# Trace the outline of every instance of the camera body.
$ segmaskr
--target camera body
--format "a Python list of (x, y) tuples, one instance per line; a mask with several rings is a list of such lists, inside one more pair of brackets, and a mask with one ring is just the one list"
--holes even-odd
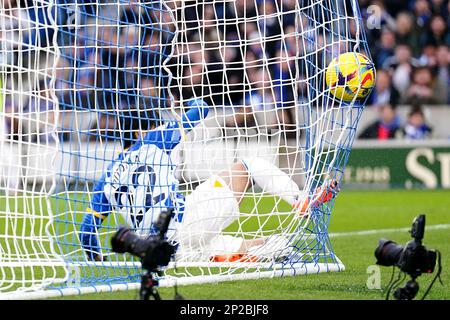
[(157, 272), (160, 267), (163, 267), (168, 265), (172, 256), (175, 251), (175, 247), (165, 240), (165, 236), (170, 222), (173, 210), (162, 211), (155, 226), (159, 233), (142, 238), (127, 227), (120, 227), (111, 239), (112, 251), (118, 253), (129, 253), (141, 258), (142, 267), (150, 272)]
[(412, 226), (411, 233), (413, 240), (411, 240), (403, 247), (390, 240), (380, 239), (377, 249), (375, 251), (375, 255), (377, 259), (377, 264), (384, 266), (396, 266), (409, 275), (414, 279), (418, 277), (423, 273), (433, 273), (436, 263), (436, 251), (427, 249), (422, 243), (425, 227), (425, 215), (420, 215), (414, 219)]
[[(375, 251), (375, 255), (377, 259), (377, 264), (384, 266), (396, 266), (403, 272), (409, 275), (411, 278), (404, 287), (397, 287), (394, 293), (394, 297), (398, 300), (413, 300), (419, 291), (419, 284), (415, 281), (422, 273), (433, 273), (437, 262), (438, 264), (438, 272), (421, 299), (425, 299), (437, 278), (442, 283), (440, 276), (442, 271), (441, 256), (440, 252), (436, 250), (428, 250), (422, 243), (424, 237), (425, 227), (425, 215), (420, 215), (413, 220), (411, 231), (412, 240), (408, 241), (405, 247), (401, 246), (390, 240), (380, 239), (378, 246)], [(395, 270), (387, 290), (386, 300), (388, 300), (392, 289), (399, 283), (400, 277), (393, 282)]]
[(423, 273), (433, 273), (435, 267), (436, 261), (436, 252), (433, 250), (429, 250), (419, 242), (416, 240), (412, 240), (407, 243), (397, 264), (400, 269), (411, 276), (411, 277), (416, 278)]

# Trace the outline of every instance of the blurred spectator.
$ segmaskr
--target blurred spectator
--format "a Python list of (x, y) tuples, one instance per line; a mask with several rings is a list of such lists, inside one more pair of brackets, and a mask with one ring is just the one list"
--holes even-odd
[[(246, 24), (244, 18), (248, 19), (252, 19), (264, 13), (260, 12), (257, 13), (256, 6), (256, 1), (240, 0), (233, 1), (225, 2), (225, 8), (222, 10), (218, 10), (218, 18), (220, 22), (220, 27), (222, 32), (226, 34), (229, 39), (239, 39), (239, 36), (244, 39), (246, 35), (242, 33), (245, 29)], [(223, 22), (225, 21), (220, 19), (226, 19), (227, 23)], [(202, 21), (202, 16), (201, 18), (196, 21)]]
[(370, 125), (360, 134), (359, 139), (369, 139), (386, 140), (396, 138), (401, 133), (400, 120), (399, 116), (397, 115), (396, 110), (391, 104), (387, 104), (380, 107), (379, 112), (379, 118), (375, 122)]
[(228, 7), (229, 13), (231, 10), (231, 16), (240, 17), (251, 18), (256, 16), (257, 15), (256, 10), (256, 5), (257, 1), (249, 0), (236, 0), (232, 2), (230, 2)]
[(226, 120), (228, 127), (255, 127), (255, 126), (267, 128), (273, 126), (276, 122), (276, 117), (266, 117), (267, 114), (271, 115), (276, 108), (274, 96), (270, 86), (270, 74), (264, 68), (258, 67), (260, 68), (253, 68), (249, 78), (250, 82), (250, 90), (245, 96), (244, 100), (242, 103), (242, 107), (237, 108), (234, 115)]
[[(220, 97), (218, 105), (236, 105), (240, 103), (244, 94), (244, 81), (246, 72), (243, 68), (243, 64), (242, 59), (239, 42), (233, 42), (228, 42), (228, 45), (223, 47), (216, 51), (217, 54), (215, 58), (218, 63), (216, 65), (216, 71), (220, 76), (220, 85), (218, 88), (219, 93), (216, 97)], [(229, 90), (224, 90), (223, 88), (227, 88)]]
[(24, 136), (23, 140), (46, 143), (54, 142), (54, 139), (52, 135), (53, 131), (53, 126), (55, 118), (54, 107), (53, 101), (50, 95), (50, 93), (48, 81), (42, 80), (34, 90), (33, 94), (31, 94), (28, 102), (23, 109), (23, 117), (21, 122), (22, 130), (19, 129)]
[(432, 131), (431, 127), (428, 126), (425, 121), (425, 116), (420, 106), (413, 106), (408, 116), (407, 124), (405, 126), (403, 130), (404, 138), (411, 139), (415, 140), (429, 138), (431, 137)]
[(413, 1), (413, 11), (415, 16), (416, 22), (417, 27), (423, 29), (427, 26), (431, 18), (432, 14), (430, 4), (428, 0), (416, 0), (415, 3)]
[[(3, 6), (2, 11), (2, 29), (11, 31), (7, 33), (2, 30), (1, 31), (2, 38), (6, 37), (6, 39), (1, 39), (11, 41), (16, 46), (23, 43), (24, 38), (29, 38), (30, 33), (32, 28), (31, 23), (28, 18), (25, 9), (19, 6), (16, 0), (3, 0), (2, 2)], [(19, 29), (19, 23), (21, 23), (22, 30)]]
[(374, 56), (375, 63), (377, 68), (381, 68), (387, 59), (395, 55), (395, 51), (396, 43), (395, 34), (391, 30), (387, 29), (383, 29), (381, 35), (380, 41), (376, 45)]
[(428, 31), (426, 43), (434, 45), (434, 46), (445, 45), (450, 46), (450, 34), (448, 31), (448, 27), (443, 17), (441, 16), (434, 16), (431, 20), (430, 27), (429, 31)]
[(435, 46), (431, 45), (426, 45), (423, 49), (420, 58), (419, 57), (420, 65), (423, 66), (432, 67), (436, 67), (437, 62), (436, 57), (436, 52), (437, 48)]
[(420, 67), (420, 61), (412, 56), (411, 48), (405, 44), (401, 44), (396, 47), (395, 51), (395, 55), (387, 59), (383, 65), (383, 69), (389, 69), (393, 79), (393, 84), (396, 89), (401, 93), (406, 91), (410, 84), (410, 77), (413, 67)]
[(271, 110), (276, 107), (272, 89), (271, 86), (270, 75), (268, 71), (261, 67), (256, 70), (252, 70), (252, 74), (250, 77), (251, 84), (250, 82), (251, 89), (252, 88), (245, 98), (245, 105), (251, 106), (253, 111), (258, 111)]
[(142, 77), (140, 82), (140, 91), (137, 98), (139, 99), (137, 106), (140, 110), (151, 110), (159, 108), (165, 106), (160, 104), (162, 98), (158, 91), (153, 77)]
[(426, 67), (419, 67), (414, 70), (412, 74), (412, 82), (403, 99), (403, 103), (407, 104), (411, 104), (416, 103), (428, 105), (445, 104), (447, 100), (447, 96), (446, 95), (447, 89), (444, 84), (439, 81), (439, 79), (435, 79), (430, 68)]
[(56, 76), (55, 87), (55, 92), (59, 102), (59, 108), (65, 110), (63, 109), (68, 109), (72, 108), (72, 101), (70, 93), (73, 82), (72, 78), (73, 70), (73, 66), (71, 66), (70, 61), (63, 56), (59, 57), (55, 72)]
[[(154, 82), (154, 79), (150, 77), (141, 78), (140, 88), (138, 91), (136, 105), (126, 105), (118, 112), (117, 123), (121, 131), (111, 132), (107, 133), (111, 136), (115, 135), (117, 138), (121, 138), (123, 144), (123, 148), (127, 148), (136, 141), (137, 138), (145, 132), (151, 129), (151, 125), (158, 125), (159, 113), (160, 108), (166, 107), (167, 97), (160, 93)], [(111, 126), (112, 122), (105, 125)]]
[(373, 105), (379, 106), (387, 104), (391, 104), (396, 105), (399, 101), (400, 97), (399, 93), (392, 85), (392, 81), (388, 71), (384, 70), (378, 70), (377, 73), (376, 86), (372, 94), (372, 98), (371, 103)]
[(95, 95), (95, 82), (96, 78), (97, 70), (100, 66), (100, 56), (95, 51), (91, 51), (88, 55), (85, 62), (81, 64), (79, 69), (76, 73), (75, 85), (76, 91), (76, 99), (75, 103), (78, 108), (95, 109), (94, 93)]
[(296, 4), (297, 0), (283, 0), (281, 3), (281, 8), (283, 12), (282, 21), (283, 22), (283, 26), (287, 27), (291, 26), (295, 26), (296, 14)]
[(437, 80), (444, 85), (442, 85), (443, 93), (442, 91), (443, 96), (447, 97), (446, 103), (450, 103), (450, 50), (448, 46), (443, 46), (443, 45), (438, 48), (436, 53), (437, 71)]
[(291, 25), (285, 28), (285, 40), (283, 46), (282, 44), (283, 49), (284, 49), (288, 52), (289, 56), (294, 56), (297, 54), (297, 50), (300, 50), (299, 45), (300, 47), (299, 35), (297, 31), (296, 30), (295, 26)]
[(218, 42), (220, 30), (217, 30), (216, 25), (217, 27), (216, 13), (215, 9), (213, 5), (206, 5), (205, 3), (203, 11), (203, 30), (206, 46), (211, 47), (216, 47)]
[(402, 12), (397, 16), (396, 23), (396, 43), (401, 44), (408, 46), (414, 56), (420, 52), (420, 45), (418, 39), (418, 34), (415, 28), (413, 17), (407, 12)]
[(275, 36), (280, 34), (281, 32), (279, 20), (279, 17), (277, 17), (277, 8), (274, 0), (261, 0), (258, 5), (258, 29), (261, 35), (264, 40), (268, 52), (273, 52), (280, 47), (280, 38)]
[(20, 27), (30, 31), (22, 35), (21, 39), (25, 44), (29, 44), (32, 51), (34, 50), (34, 46), (41, 47), (46, 47), (51, 44), (51, 40), (53, 37), (55, 29), (53, 28), (51, 14), (52, 4), (49, 2), (41, 2), (38, 6), (34, 0), (22, 0), (18, 1), (20, 10), (26, 16), (22, 16), (23, 20), (20, 20), (31, 24), (31, 26), (20, 26)]
[(261, 32), (262, 36), (266, 38), (280, 33), (280, 24), (278, 20), (277, 14), (277, 10), (276, 5), (274, 0), (263, 0), (258, 2), (258, 27)]
[(18, 110), (15, 109), (10, 97), (6, 96), (4, 103), (4, 109), (2, 113), (4, 119), (6, 139), (16, 140), (20, 139), (20, 116)]
[(248, 35), (248, 48), (250, 53), (254, 55), (254, 59), (253, 60), (259, 59), (263, 59), (265, 53), (264, 46), (264, 42), (259, 32), (258, 31), (254, 31)]
[(448, 0), (431, 0), (431, 9), (432, 13), (436, 15), (440, 15), (444, 17), (448, 17), (448, 13), (447, 8)]
[(121, 6), (120, 11), (120, 20), (123, 25), (147, 25), (152, 23), (152, 11), (155, 10), (150, 10), (148, 6), (144, 4), (139, 4), (139, 0), (130, 0), (129, 3), (125, 3)]
[(292, 105), (294, 101), (294, 93), (295, 67), (293, 64), (294, 60), (287, 51), (279, 49), (276, 54), (277, 60), (271, 67), (271, 71), (273, 76), (272, 86), (276, 95), (276, 100), (279, 107), (286, 107)]

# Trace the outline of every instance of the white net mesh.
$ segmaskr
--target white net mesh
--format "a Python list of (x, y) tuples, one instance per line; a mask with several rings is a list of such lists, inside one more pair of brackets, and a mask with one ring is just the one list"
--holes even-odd
[[(349, 102), (335, 98), (325, 80), (326, 70), (332, 59), (345, 52), (361, 52), (369, 57), (356, 1), (328, 0), (305, 1), (301, 0), (150, 1), (10, 0), (4, 2), (0, 12), (2, 74), (0, 141), (0, 292), (136, 283), (142, 271), (136, 258), (111, 253), (109, 240), (120, 224), (127, 224), (145, 234), (153, 231), (151, 222), (164, 207), (175, 208), (175, 215), (184, 214), (170, 228), (178, 247), (175, 270), (172, 263), (166, 272), (167, 285), (174, 279), (187, 283), (226, 279), (341, 270), (343, 266), (334, 254), (327, 233), (333, 202), (331, 198), (324, 201), (330, 181), (341, 181), (364, 103), (356, 98)], [(157, 145), (165, 155), (158, 158), (155, 171), (166, 175), (164, 182), (154, 182), (147, 168), (138, 175), (132, 192), (129, 182), (112, 183), (115, 167), (125, 167), (131, 153), (145, 150), (140, 146)], [(193, 120), (188, 112), (193, 97), (209, 104), (207, 117)], [(170, 138), (148, 135), (149, 130), (161, 125), (172, 129)], [(138, 201), (140, 187), (151, 185), (151, 205), (145, 195)], [(164, 188), (170, 189), (170, 200), (154, 197), (164, 195)]]

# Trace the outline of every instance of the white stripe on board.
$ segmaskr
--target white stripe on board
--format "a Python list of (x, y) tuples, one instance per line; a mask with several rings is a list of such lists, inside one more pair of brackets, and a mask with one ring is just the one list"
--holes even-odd
[[(400, 228), (394, 229), (396, 228), (386, 229), (378, 229), (370, 230), (358, 231), (348, 232), (330, 233), (329, 236), (331, 238), (341, 237), (352, 236), (358, 236), (371, 235), (385, 233), (389, 233), (408, 232), (411, 230), (411, 226), (407, 228)], [(438, 225), (434, 225), (426, 226), (425, 231), (432, 230), (439, 230), (450, 229), (450, 224), (436, 224)]]

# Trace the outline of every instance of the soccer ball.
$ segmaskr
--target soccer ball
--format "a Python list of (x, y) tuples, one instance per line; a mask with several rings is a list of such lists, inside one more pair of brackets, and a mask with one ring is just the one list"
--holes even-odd
[(332, 95), (338, 99), (346, 102), (350, 102), (354, 100), (356, 95), (356, 100), (360, 100), (366, 98), (372, 90), (375, 84), (375, 70), (373, 62), (362, 54), (354, 52), (348, 52), (350, 53), (341, 54), (330, 63), (326, 71), (326, 83)]

